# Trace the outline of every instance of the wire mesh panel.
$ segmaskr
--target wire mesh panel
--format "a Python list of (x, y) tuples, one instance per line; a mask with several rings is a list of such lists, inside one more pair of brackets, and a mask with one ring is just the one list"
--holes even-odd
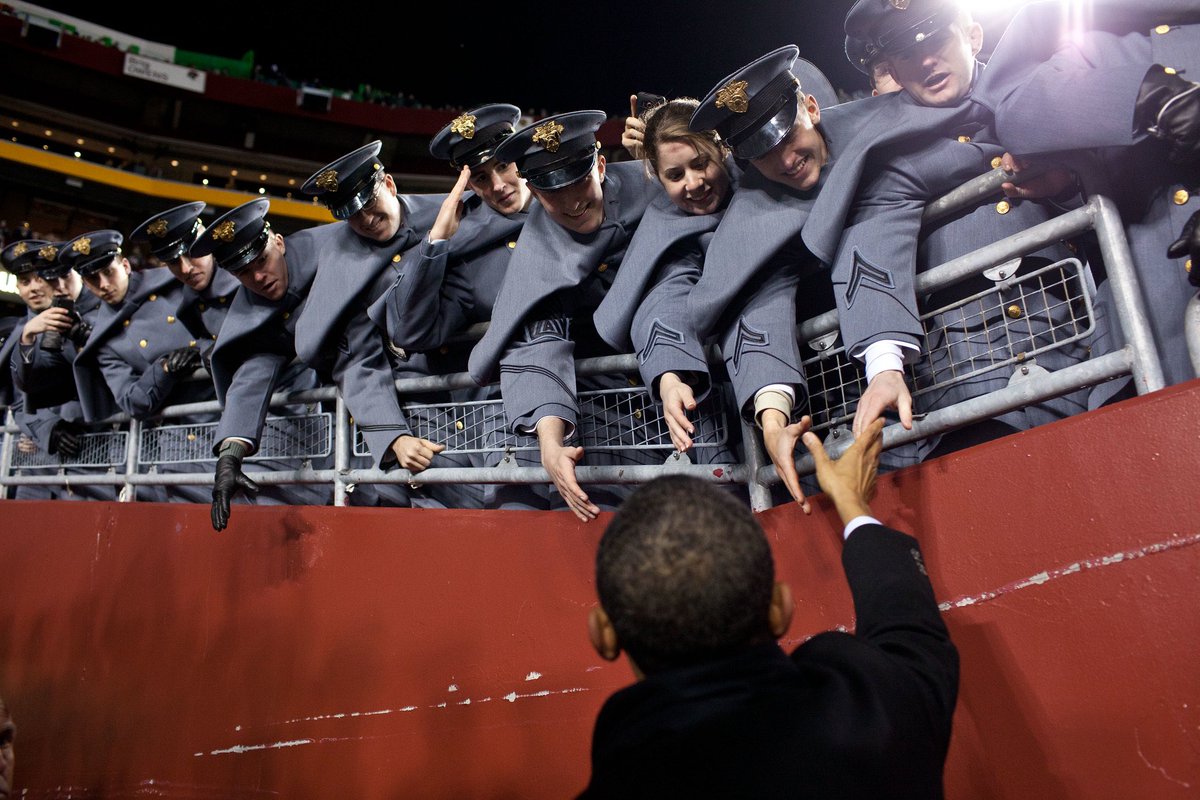
[[(333, 421), (328, 411), (291, 416), (268, 416), (264, 423), (257, 452), (245, 459), (252, 462), (272, 459), (319, 458), (328, 456), (332, 449)], [(216, 457), (213, 452), (214, 438), (218, 422), (149, 426), (143, 428), (139, 444), (139, 462), (144, 465), (204, 462), (215, 463)]]
[(85, 433), (80, 436), (81, 446), (80, 453), (73, 457), (49, 454), (39, 449), (33, 453), (21, 453), (17, 447), (13, 446), (11, 467), (14, 469), (68, 466), (77, 467), (124, 467), (129, 435), (127, 431), (109, 431), (107, 432)]
[[(591, 451), (673, 448), (666, 421), (659, 406), (644, 387), (579, 392), (579, 418), (576, 434), (569, 443), (581, 445)], [(537, 450), (536, 438), (529, 436), (517, 436), (508, 432), (501, 399), (475, 402), (405, 406), (413, 435), (446, 445), (446, 452), (468, 453)], [(691, 415), (695, 428), (693, 439), (695, 448), (717, 448), (725, 446), (728, 440), (728, 424), (723, 392), (712, 391)], [(369, 454), (364, 438), (355, 425), (354, 455), (365, 456)]]
[[(1090, 287), (1085, 269), (1077, 259), (1070, 258), (995, 283), (995, 287), (924, 312), (920, 318), (926, 335), (919, 360), (905, 367), (917, 409), (922, 410), (921, 397), (929, 401), (951, 388), (982, 377), (1009, 374), (1037, 357), (1078, 347), (1094, 330), (1094, 314)], [(803, 362), (814, 429), (829, 428), (850, 420), (866, 385), (859, 363), (847, 355), (844, 347), (831, 335), (810, 344), (819, 354)]]

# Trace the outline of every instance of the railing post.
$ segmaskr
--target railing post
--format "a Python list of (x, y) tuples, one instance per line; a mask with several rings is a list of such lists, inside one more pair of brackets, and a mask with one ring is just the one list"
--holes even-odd
[(0, 499), (6, 498), (8, 488), (6, 480), (11, 473), (12, 456), (17, 434), (10, 433), (8, 429), (15, 425), (15, 419), (10, 406), (5, 411), (5, 429), (2, 440), (0, 440)]
[[(129, 422), (129, 437), (127, 443), (125, 473), (127, 477), (137, 474), (138, 458), (142, 426), (139, 420), (131, 418)], [(117, 499), (121, 502), (136, 502), (136, 485), (127, 481), (122, 486)]]
[(333, 488), (334, 505), (340, 507), (347, 505), (347, 495), (345, 477), (350, 467), (350, 454), (352, 445), (350, 419), (344, 399), (339, 391), (335, 398), (335, 427), (334, 450), (334, 466), (336, 475)]
[(752, 510), (756, 512), (764, 511), (772, 507), (771, 491), (768, 485), (762, 482), (760, 478), (760, 471), (768, 462), (764, 450), (760, 444), (756, 427), (751, 423), (746, 422), (739, 413), (739, 421), (741, 429), (744, 449), (746, 456), (747, 474), (747, 486)]
[(1126, 341), (1131, 345), (1133, 353), (1133, 376), (1137, 392), (1141, 395), (1163, 388), (1165, 384), (1160, 360), (1150, 327), (1136, 270), (1120, 218), (1113, 202), (1103, 195), (1096, 194), (1089, 199), (1094, 225), (1109, 281), (1112, 285), (1117, 314)]

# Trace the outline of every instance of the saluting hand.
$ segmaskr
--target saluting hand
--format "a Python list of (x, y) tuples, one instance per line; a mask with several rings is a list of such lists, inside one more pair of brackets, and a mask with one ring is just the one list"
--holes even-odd
[(469, 167), (464, 166), (460, 172), (458, 179), (442, 204), (437, 217), (429, 232), (429, 241), (450, 239), (456, 232), (465, 210), (462, 198), (471, 174)]
[(645, 128), (645, 123), (637, 114), (637, 95), (630, 95), (630, 116), (626, 118), (624, 130), (622, 134), (621, 143), (634, 159), (641, 159), (643, 155), (643, 148)]
[(435, 443), (426, 439), (409, 435), (404, 435), (397, 438), (392, 444), (392, 451), (396, 456), (398, 465), (412, 473), (421, 472), (429, 467), (434, 456), (445, 450), (445, 445)]

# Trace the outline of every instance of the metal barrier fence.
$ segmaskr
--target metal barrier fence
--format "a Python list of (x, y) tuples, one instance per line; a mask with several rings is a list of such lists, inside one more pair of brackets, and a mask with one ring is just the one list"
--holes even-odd
[[(985, 278), (992, 285), (952, 304), (923, 310), (927, 346), (908, 373), (915, 400), (985, 375), (1009, 375), (1007, 387), (920, 415), (910, 431), (895, 423), (884, 430), (885, 449), (923, 439), (1124, 375), (1131, 375), (1139, 395), (1162, 388), (1164, 382), (1123, 227), (1112, 201), (1095, 194), (1081, 207), (917, 275), (917, 295), (925, 297), (966, 280)], [(346, 504), (346, 486), (361, 483), (548, 483), (544, 468), (515, 466), (510, 457), (497, 467), (433, 467), (420, 473), (351, 468), (351, 457), (368, 455), (361, 436), (333, 386), (272, 396), (272, 408), (297, 403), (333, 403), (332, 413), (311, 407), (305, 415), (269, 417), (259, 452), (249, 462), (286, 458), (305, 460), (297, 470), (248, 471), (259, 484), (331, 483), (336, 505)], [(212, 473), (141, 472), (156, 465), (213, 462), (211, 432), (217, 424), (172, 424), (175, 417), (220, 411), (216, 401), (168, 407), (156, 425), (114, 416), (111, 431), (87, 435), (80, 462), (18, 451), (18, 431), (9, 412), (0, 451), (0, 487), (66, 483), (65, 469), (84, 465), (109, 471), (86, 477), (90, 484), (122, 484), (126, 500), (133, 485), (212, 484)], [(695, 475), (709, 481), (746, 484), (756, 511), (771, 506), (770, 487), (780, 480), (751, 427), (714, 392), (695, 415), (698, 451), (731, 446), (730, 426), (739, 423), (744, 461), (726, 464), (695, 464), (684, 454), (669, 456), (662, 465), (578, 466), (576, 472), (580, 483), (640, 483), (666, 473)], [(814, 425), (835, 457), (851, 443), (845, 426), (864, 387), (860, 370), (839, 342), (836, 310), (801, 322), (797, 336), (816, 354), (804, 360)], [(1095, 232), (1114, 293), (1116, 317), (1128, 343), (1124, 348), (1052, 371), (1038, 367), (1038, 357), (1081, 344), (1096, 327), (1088, 269), (1073, 257), (1021, 275), (1015, 268), (1022, 256), (1090, 230)], [(579, 442), (590, 452), (672, 448), (661, 410), (645, 389), (580, 392)], [(506, 431), (500, 400), (465, 403), (406, 405), (416, 435), (447, 444), (447, 452), (508, 454), (538, 449), (535, 437), (517, 437)], [(995, 193), (1011, 176), (997, 168), (927, 206), (924, 219), (930, 222)], [(469, 375), (462, 373), (395, 381), (403, 397), (475, 386)], [(637, 358), (633, 354), (578, 360), (577, 376), (637, 372)], [(978, 356), (955, 360), (947, 346), (947, 324), (978, 346)], [(1194, 361), (1200, 366), (1200, 300), (1193, 300), (1188, 312), (1188, 341)], [(800, 449), (796, 465), (802, 475), (814, 472), (813, 459)], [(312, 463), (333, 453), (333, 468), (314, 469)], [(478, 338), (482, 326), (474, 326), (467, 338)]]

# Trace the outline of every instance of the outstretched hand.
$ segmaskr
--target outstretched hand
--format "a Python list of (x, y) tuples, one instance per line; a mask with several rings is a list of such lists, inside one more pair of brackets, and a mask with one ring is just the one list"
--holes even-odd
[(219, 532), (226, 528), (230, 517), (232, 500), (239, 488), (251, 496), (256, 495), (259, 490), (258, 485), (241, 471), (242, 458), (227, 454), (218, 458), (214, 479), (213, 498), (210, 515), (213, 528)]
[(681, 452), (685, 452), (691, 448), (693, 444), (691, 437), (696, 430), (687, 413), (696, 409), (697, 405), (692, 387), (682, 380), (673, 372), (666, 372), (659, 378), (659, 392), (671, 440), (676, 449)]
[(795, 466), (795, 450), (797, 442), (811, 427), (811, 416), (805, 415), (798, 423), (788, 424), (788, 419), (780, 410), (768, 409), (763, 412), (762, 419), (764, 446), (781, 479), (791, 495), (801, 506), (805, 514), (811, 513), (811, 507), (801, 488), (798, 473)]
[(854, 518), (872, 514), (868, 503), (874, 494), (882, 445), (882, 434), (884, 419), (874, 419), (836, 461), (832, 460), (826, 452), (820, 439), (814, 433), (808, 432), (803, 435), (803, 442), (813, 456), (818, 481), (822, 489), (834, 503), (843, 522), (848, 523)]
[(903, 373), (897, 370), (883, 370), (875, 376), (859, 400), (852, 425), (852, 431), (856, 437), (862, 435), (865, 430), (889, 408), (897, 410), (904, 429), (911, 430), (913, 418), (911, 394), (905, 382)]

